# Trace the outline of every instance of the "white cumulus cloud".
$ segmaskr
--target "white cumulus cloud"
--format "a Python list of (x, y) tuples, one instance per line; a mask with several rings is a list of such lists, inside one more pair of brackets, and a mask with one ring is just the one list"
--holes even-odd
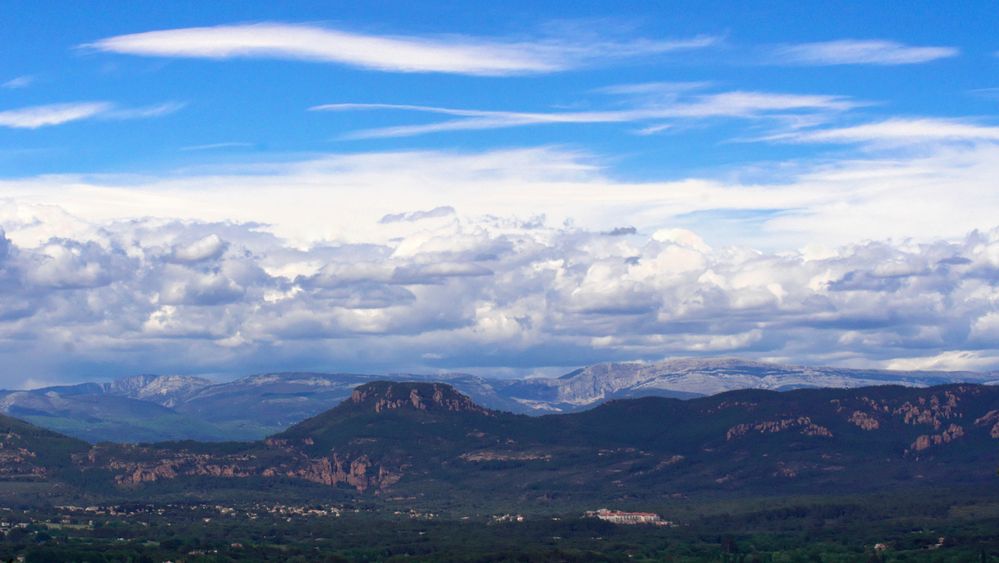
[(618, 179), (593, 155), (552, 147), (476, 152), (427, 151), (332, 155), (284, 163), (153, 176), (48, 176), (0, 181), (0, 353), (1, 377), (54, 376), (113, 362), (124, 371), (231, 373), (272, 369), (503, 369), (694, 354), (726, 354), (856, 366), (999, 366), (992, 352), (999, 300), (999, 233), (996, 222), (999, 143), (984, 141), (869, 153), (866, 158), (799, 165), (769, 177), (682, 178), (668, 181)]
[[(90, 240), (52, 239), (34, 247), (4, 241), (5, 258), (0, 259), (0, 358), (7, 367), (0, 378), (24, 377), (9, 366), (19, 366), (45, 377), (59, 376), (86, 364), (112, 361), (123, 370), (209, 373), (325, 366), (335, 369), (490, 369), (495, 366), (573, 366), (587, 361), (660, 358), (667, 355), (713, 354), (790, 358), (811, 363), (918, 368), (996, 368), (999, 364), (991, 350), (999, 304), (995, 280), (999, 265), (999, 230), (972, 233), (951, 241), (935, 240), (922, 243), (879, 241), (840, 246), (821, 259), (796, 251), (768, 252), (740, 245), (708, 246), (699, 233), (677, 227), (614, 236), (571, 226), (460, 214), (449, 222), (373, 225), (396, 235), (384, 242), (318, 243), (302, 249), (253, 224), (137, 220), (103, 223)], [(178, 264), (177, 252), (189, 253), (191, 260)]]

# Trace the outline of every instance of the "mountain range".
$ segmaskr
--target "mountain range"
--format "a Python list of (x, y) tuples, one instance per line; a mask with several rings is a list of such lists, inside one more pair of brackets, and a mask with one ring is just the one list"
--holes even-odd
[(463, 374), (410, 374), (280, 373), (256, 375), (221, 383), (198, 377), (139, 375), (104, 383), (94, 383), (0, 392), (0, 411), (55, 431), (88, 441), (149, 442), (169, 440), (256, 440), (275, 433), (337, 405), (351, 394), (356, 385), (387, 379), (447, 383), (485, 407), (520, 414), (568, 413), (583, 410), (613, 399), (655, 396), (688, 399), (741, 389), (789, 390), (807, 388), (849, 388), (885, 384), (897, 384), (918, 387), (962, 382), (991, 383), (999, 380), (997, 373), (869, 370), (785, 365), (734, 359), (682, 359), (653, 363), (635, 362), (600, 364), (581, 368), (556, 378), (499, 379)]
[(865, 492), (924, 484), (995, 487), (999, 448), (999, 386), (956, 384), (923, 388), (883, 386), (848, 389), (803, 389), (788, 391), (742, 390), (686, 400), (657, 397), (615, 400), (581, 412), (535, 417), (488, 409), (445, 383), (380, 381), (358, 385), (341, 404), (260, 441), (217, 443), (185, 441), (150, 444), (91, 444), (0, 415), (0, 479), (58, 486), (63, 493), (146, 499), (170, 493), (204, 497), (222, 489), (247, 497), (276, 493), (313, 499), (347, 495), (408, 498), (430, 502), (592, 502), (720, 492), (790, 493)]

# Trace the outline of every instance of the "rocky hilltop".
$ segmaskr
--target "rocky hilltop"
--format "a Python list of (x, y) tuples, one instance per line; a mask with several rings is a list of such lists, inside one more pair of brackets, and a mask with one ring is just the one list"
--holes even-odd
[(450, 385), (435, 383), (403, 382), (376, 382), (363, 385), (353, 390), (349, 400), (351, 405), (368, 406), (379, 412), (384, 410), (413, 409), (424, 411), (472, 412), (488, 414), (488, 410), (474, 403), (471, 398), (462, 394)]

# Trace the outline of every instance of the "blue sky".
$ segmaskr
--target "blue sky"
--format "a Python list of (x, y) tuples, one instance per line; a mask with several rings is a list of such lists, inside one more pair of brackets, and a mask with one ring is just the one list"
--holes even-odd
[(651, 359), (681, 355), (740, 355), (784, 361), (882, 367), (992, 369), (999, 367), (997, 189), (999, 142), (998, 18), (993, 3), (670, 2), (666, 3), (550, 2), (182, 3), (10, 2), (0, 16), (0, 282), (7, 292), (0, 305), (0, 386), (146, 371), (227, 375), (272, 369), (455, 369), (502, 374), (564, 369), (584, 361)]
[[(569, 142), (622, 160), (620, 172), (654, 178), (754, 161), (822, 153), (830, 148), (730, 142), (734, 138), (754, 135), (757, 124), (734, 120), (686, 124), (683, 135), (639, 136), (635, 124), (596, 124), (450, 133), (397, 139), (342, 140), (352, 132), (387, 125), (428, 122), (432, 116), (389, 111), (318, 114), (307, 108), (331, 102), (405, 104), (503, 111), (610, 110), (628, 101), (599, 91), (613, 85), (653, 82), (706, 82), (708, 91), (752, 91), (845, 96), (867, 104), (842, 119), (849, 121), (901, 115), (990, 118), (997, 99), (975, 91), (995, 87), (994, 5), (963, 2), (960, 12), (937, 3), (914, 3), (901, 10), (896, 3), (831, 5), (824, 3), (665, 3), (652, 10), (649, 5), (613, 6), (607, 3), (580, 3), (568, 14), (563, 3), (506, 3), (502, 6), (384, 2), (356, 4), (270, 3), (169, 4), (145, 3), (16, 3), (5, 11), (0, 65), (5, 83), (27, 81), (26, 87), (4, 88), (0, 95), (5, 110), (44, 104), (101, 101), (132, 109), (174, 104), (183, 106), (161, 119), (99, 121), (25, 131), (2, 129), (3, 171), (9, 175), (66, 172), (142, 171), (219, 159), (183, 149), (214, 144), (230, 155), (452, 147), (481, 148)], [(109, 37), (155, 30), (263, 22), (321, 26), (364, 34), (427, 37), (458, 34), (481, 40), (595, 42), (666, 41), (707, 37), (715, 42), (706, 48), (581, 62), (575, 69), (501, 77), (446, 73), (381, 72), (339, 64), (248, 57), (229, 61), (120, 55), (81, 46)], [(943, 46), (961, 53), (922, 64), (886, 65), (857, 64), (819, 65), (781, 63), (774, 51), (782, 46), (844, 39), (896, 41), (914, 47)]]

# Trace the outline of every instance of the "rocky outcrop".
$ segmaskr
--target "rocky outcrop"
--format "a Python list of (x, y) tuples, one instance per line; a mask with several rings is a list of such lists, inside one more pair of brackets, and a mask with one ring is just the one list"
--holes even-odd
[[(971, 476), (990, 470), (969, 462), (993, 451), (999, 435), (999, 388), (950, 386), (920, 390), (884, 387), (854, 392), (834, 390), (788, 392), (745, 391), (714, 399), (649, 399), (613, 402), (589, 413), (532, 418), (484, 410), (449, 386), (440, 384), (379, 383), (359, 386), (349, 401), (262, 442), (217, 445), (180, 442), (136, 446), (84, 444), (72, 454), (74, 463), (94, 481), (108, 474), (122, 489), (200, 476), (218, 479), (248, 480), (243, 489), (259, 488), (262, 480), (271, 479), (275, 488), (306, 482), (371, 495), (385, 492), (410, 494), (428, 480), (436, 486), (489, 483), (493, 474), (512, 487), (554, 477), (574, 486), (642, 487), (646, 483), (681, 487), (707, 480), (733, 488), (788, 481), (846, 484), (859, 477), (863, 484), (892, 482), (918, 475), (925, 479), (947, 478), (953, 466)], [(6, 438), (0, 432), (0, 462), (32, 463), (32, 450), (43, 460), (53, 455), (35, 439)], [(54, 465), (49, 479), (57, 478), (65, 465)]]
[(312, 458), (285, 440), (269, 440), (266, 446), (281, 450), (281, 455), (268, 462), (249, 454), (218, 455), (134, 446), (96, 446), (84, 455), (74, 456), (74, 461), (82, 470), (97, 468), (111, 470), (115, 485), (129, 487), (186, 477), (201, 476), (232, 479), (255, 477), (272, 478), (280, 476), (334, 486), (344, 484), (362, 492), (372, 489), (381, 489), (397, 483), (403, 473), (372, 462), (366, 454), (350, 458), (335, 453), (319, 458)]
[(246, 478), (258, 473), (258, 464), (253, 456), (245, 455), (220, 455), (193, 453), (183, 450), (170, 450), (133, 446), (95, 446), (85, 455), (79, 455), (72, 457), (75, 464), (83, 469), (103, 468), (111, 471), (116, 485), (124, 487), (132, 487), (142, 484), (174, 479), (184, 476), (204, 476), (226, 478)]
[(379, 382), (360, 386), (352, 392), (350, 402), (355, 405), (370, 406), (376, 412), (404, 409), (409, 408), (422, 411), (474, 412), (489, 414), (492, 412), (476, 404), (468, 397), (456, 391), (453, 387), (443, 384), (417, 383), (393, 383)]
[(663, 459), (655, 466), (654, 470), (661, 470), (679, 463), (686, 459), (686, 457), (682, 455), (673, 455), (667, 457)]
[(878, 419), (868, 414), (861, 411), (854, 411), (848, 419), (851, 423), (864, 430), (869, 431), (876, 430), (880, 427), (880, 423)]
[(723, 411), (723, 410), (736, 408), (747, 411), (752, 410), (758, 407), (758, 403), (749, 401), (720, 401), (715, 408), (707, 409), (706, 412), (710, 414)]
[(285, 474), (289, 477), (296, 478), (331, 486), (346, 484), (362, 492), (371, 489), (382, 489), (390, 486), (400, 480), (402, 476), (401, 471), (394, 471), (382, 465), (373, 463), (367, 455), (361, 455), (351, 460), (338, 454), (334, 453), (332, 455), (315, 460), (303, 467), (289, 469)]
[(915, 404), (907, 401), (893, 411), (893, 414), (901, 416), (906, 424), (917, 425), (929, 425), (938, 430), (942, 427), (944, 422), (949, 419), (961, 416), (957, 408), (959, 400), (958, 395), (950, 391), (945, 391), (943, 400), (935, 393), (928, 399), (919, 396)]
[(507, 461), (535, 461), (539, 460), (548, 461), (552, 459), (552, 455), (536, 452), (497, 451), (487, 450), (478, 451), (465, 453), (460, 455), (460, 459), (470, 462)]
[(23, 445), (21, 436), (13, 432), (8, 432), (0, 436), (0, 477), (15, 477), (19, 476), (42, 477), (48, 472), (45, 468), (37, 465), (37, 454)]
[(740, 424), (730, 428), (725, 435), (727, 441), (744, 436), (750, 432), (756, 432), (763, 434), (783, 432), (789, 430), (798, 430), (801, 435), (812, 436), (832, 437), (833, 433), (826, 427), (813, 423), (810, 417), (802, 416), (795, 418), (790, 418), (771, 421), (766, 421), (753, 424)]
[(931, 447), (952, 442), (960, 438), (965, 434), (964, 430), (961, 426), (954, 424), (950, 424), (946, 430), (939, 434), (929, 435), (921, 435), (910, 445), (910, 450), (917, 452), (925, 450)]
[(173, 464), (169, 463), (163, 463), (163, 464), (152, 466), (137, 464), (130, 466), (122, 464), (108, 467), (115, 470), (124, 470), (124, 472), (114, 476), (115, 483), (119, 485), (132, 486), (146, 482), (154, 482), (159, 480), (176, 478), (178, 474)]
[(992, 410), (977, 419), (976, 419), (974, 423), (976, 427), (986, 427), (991, 425), (990, 434), (991, 438), (999, 439), (999, 410)]

